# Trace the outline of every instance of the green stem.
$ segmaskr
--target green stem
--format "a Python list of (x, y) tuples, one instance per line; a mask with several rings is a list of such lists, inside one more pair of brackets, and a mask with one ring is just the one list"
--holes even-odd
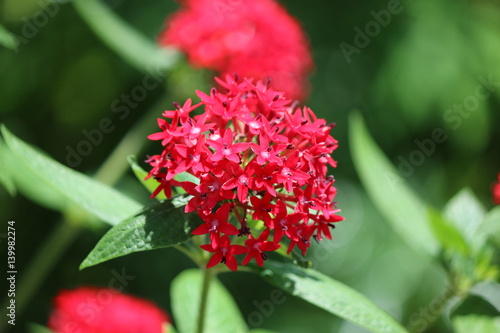
[(204, 268), (204, 275), (202, 288), (202, 292), (200, 301), (199, 312), (198, 322), (197, 333), (203, 333), (204, 331), (205, 320), (206, 314), (208, 297), (208, 293), (211, 281), (211, 280), (215, 272), (211, 269)]

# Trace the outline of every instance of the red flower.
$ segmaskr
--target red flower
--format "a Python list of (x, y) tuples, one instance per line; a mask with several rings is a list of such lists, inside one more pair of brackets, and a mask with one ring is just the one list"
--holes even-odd
[(493, 185), (493, 190), (492, 188), (493, 196), (493, 201), (495, 205), (500, 205), (500, 172), (498, 175), (498, 182)]
[(205, 250), (214, 254), (208, 262), (207, 267), (208, 268), (212, 267), (219, 263), (225, 264), (227, 267), (233, 271), (236, 271), (238, 266), (237, 261), (234, 255), (237, 255), (245, 253), (249, 250), (243, 246), (239, 245), (231, 245), (230, 240), (228, 236), (225, 235), (221, 237), (213, 239), (212, 243), (200, 246)]
[(107, 333), (111, 332), (122, 333), (134, 332), (139, 333), (161, 333), (163, 324), (169, 322), (168, 316), (150, 301), (123, 294), (113, 289), (89, 287), (82, 287), (75, 290), (62, 290), (53, 300), (54, 309), (49, 319), (48, 327), (55, 332), (62, 333)]
[[(160, 183), (154, 194), (162, 190), (169, 196), (173, 192), (171, 187), (180, 186), (192, 197), (185, 208), (186, 212), (197, 212), (205, 222), (192, 233), (196, 235), (210, 234), (211, 243), (201, 247), (213, 254), (209, 267), (223, 261), (232, 271), (237, 268), (235, 254), (240, 254), (243, 243), (247, 253), (242, 263), (246, 264), (253, 259), (261, 266), (267, 256), (265, 252), (278, 249), (281, 242), (289, 244), (288, 252), (296, 246), (305, 254), (310, 245), (310, 238), (314, 236), (319, 240), (332, 237), (330, 230), (336, 222), (343, 220), (334, 202), (336, 192), (333, 176), (327, 176), (328, 166), (337, 166), (330, 155), (337, 147), (337, 142), (329, 134), (333, 126), (327, 126), (325, 120), (319, 119), (306, 106), (302, 109), (261, 81), (254, 83), (247, 79), (239, 81), (237, 77), (228, 76), (225, 81), (217, 79), (224, 92), (213, 88), (209, 95), (198, 91), (204, 112), (192, 118), (186, 110), (191, 108), (191, 102), (177, 108), (179, 115), (170, 113), (166, 115), (172, 122), (158, 121), (159, 126), (165, 131), (149, 137), (153, 140), (162, 139), (163, 152), (148, 159), (152, 169), (148, 174)], [(196, 181), (177, 182), (174, 178), (181, 173), (188, 173), (195, 177)], [(257, 239), (253, 237), (255, 233), (261, 234)]]
[(312, 60), (307, 40), (299, 23), (275, 0), (187, 0), (181, 2), (182, 8), (167, 20), (166, 29), (160, 36), (159, 41), (160, 45), (177, 47), (187, 55), (189, 61), (195, 66), (204, 67), (220, 72), (222, 75), (236, 73), (248, 77), (263, 79), (270, 77), (277, 89), (285, 92), (292, 98), (302, 99), (307, 96), (306, 77), (313, 67)]
[(242, 265), (248, 264), (253, 257), (259, 266), (263, 266), (263, 263), (267, 256), (264, 252), (268, 252), (277, 250), (280, 246), (273, 242), (267, 240), (270, 233), (270, 229), (265, 229), (259, 237), (255, 240), (250, 234), (249, 239), (246, 240), (245, 245), (248, 249), (248, 253), (243, 260)]

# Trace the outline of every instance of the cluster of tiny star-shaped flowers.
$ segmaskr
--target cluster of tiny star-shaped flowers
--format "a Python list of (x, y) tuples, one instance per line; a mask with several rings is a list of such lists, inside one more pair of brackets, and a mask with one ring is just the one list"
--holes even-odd
[[(240, 80), (235, 76), (226, 76), (226, 81), (215, 78), (224, 91), (213, 88), (209, 95), (197, 90), (201, 102), (194, 105), (189, 98), (182, 106), (174, 102), (176, 110), (163, 112), (163, 117), (170, 120), (157, 119), (161, 131), (148, 136), (152, 140), (160, 140), (164, 148), (162, 154), (149, 157), (147, 161), (152, 167), (147, 178), (153, 177), (160, 183), (152, 197), (163, 191), (167, 197), (171, 199), (173, 187), (182, 187), (191, 197), (185, 208), (186, 212), (197, 211), (204, 223), (193, 231), (194, 235), (209, 234), (210, 243), (201, 247), (212, 254), (207, 268), (223, 262), (232, 271), (239, 267), (235, 255), (246, 254), (241, 265), (245, 265), (253, 259), (261, 266), (267, 257), (266, 252), (277, 250), (282, 242), (288, 244), (288, 254), (297, 246), (305, 254), (311, 243), (311, 238), (321, 241), (324, 237), (332, 239), (330, 230), (336, 222), (343, 220), (333, 201), (336, 193), (333, 176), (327, 176), (328, 165), (335, 167), (336, 163), (330, 155), (337, 147), (337, 142), (329, 133), (334, 126), (316, 117), (312, 110), (306, 107), (301, 108), (278, 92), (269, 87), (269, 82)], [(175, 176), (187, 173), (195, 177), (196, 181), (178, 181)], [(202, 106), (204, 110), (203, 114), (192, 116), (190, 112)]]

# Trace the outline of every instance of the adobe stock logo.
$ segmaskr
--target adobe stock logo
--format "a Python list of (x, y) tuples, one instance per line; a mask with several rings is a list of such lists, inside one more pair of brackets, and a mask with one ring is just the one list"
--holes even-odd
[(387, 9), (383, 9), (377, 12), (373, 10), (369, 12), (374, 19), (366, 23), (363, 30), (357, 26), (354, 27), (355, 37), (354, 35), (353, 45), (342, 41), (339, 46), (346, 60), (350, 64), (352, 61), (351, 57), (354, 53), (358, 54), (371, 43), (372, 38), (376, 37), (381, 33), (382, 29), (387, 27), (392, 20), (392, 16), (400, 13), (404, 10), (400, 0), (389, 0), (387, 4)]

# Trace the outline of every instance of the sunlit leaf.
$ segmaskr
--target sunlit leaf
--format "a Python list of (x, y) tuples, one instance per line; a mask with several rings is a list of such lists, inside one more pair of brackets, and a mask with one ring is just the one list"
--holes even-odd
[(91, 213), (100, 219), (112, 225), (116, 224), (140, 210), (141, 206), (140, 204), (110, 187), (96, 181), (85, 175), (75, 171), (59, 163), (34, 149), (8, 131), (6, 127), (2, 125), (2, 133), (6, 143), (10, 150), (28, 170), (42, 182), (65, 197), (78, 206)]
[(108, 231), (100, 240), (95, 247), (79, 267), (82, 269), (95, 265), (111, 259), (133, 253), (167, 247), (177, 245), (189, 240), (192, 236), (191, 232), (203, 222), (201, 220), (196, 212), (185, 214), (183, 206), (176, 206), (173, 200), (166, 200), (162, 202), (154, 202), (135, 215), (126, 219)]
[(439, 240), (443, 248), (451, 251), (459, 253), (464, 256), (469, 254), (470, 248), (464, 237), (454, 224), (445, 219), (445, 217), (440, 213), (434, 210), (429, 209), (429, 216), (434, 233)]
[(376, 144), (371, 137), (360, 114), (354, 112), (350, 118), (350, 132), (351, 152), (354, 163), (359, 176), (371, 199), (399, 235), (411, 246), (419, 252), (434, 255), (438, 252), (439, 245), (431, 229), (425, 205), (412, 190)]
[[(199, 310), (200, 298), (203, 282), (203, 271), (196, 269), (190, 269), (182, 272), (172, 281), (170, 294), (171, 296), (173, 315), (180, 333), (196, 333), (199, 315)], [(209, 285), (204, 329), (203, 333), (242, 333), (247, 332), (246, 324), (236, 304), (230, 294), (220, 282), (214, 276)]]
[(375, 332), (407, 332), (395, 319), (379, 308), (364, 296), (347, 286), (313, 269), (306, 269), (298, 267), (290, 263), (282, 263), (271, 260), (267, 260), (265, 264), (265, 269), (261, 272), (261, 276), (268, 281), (293, 295), (302, 299), (344, 319)]

